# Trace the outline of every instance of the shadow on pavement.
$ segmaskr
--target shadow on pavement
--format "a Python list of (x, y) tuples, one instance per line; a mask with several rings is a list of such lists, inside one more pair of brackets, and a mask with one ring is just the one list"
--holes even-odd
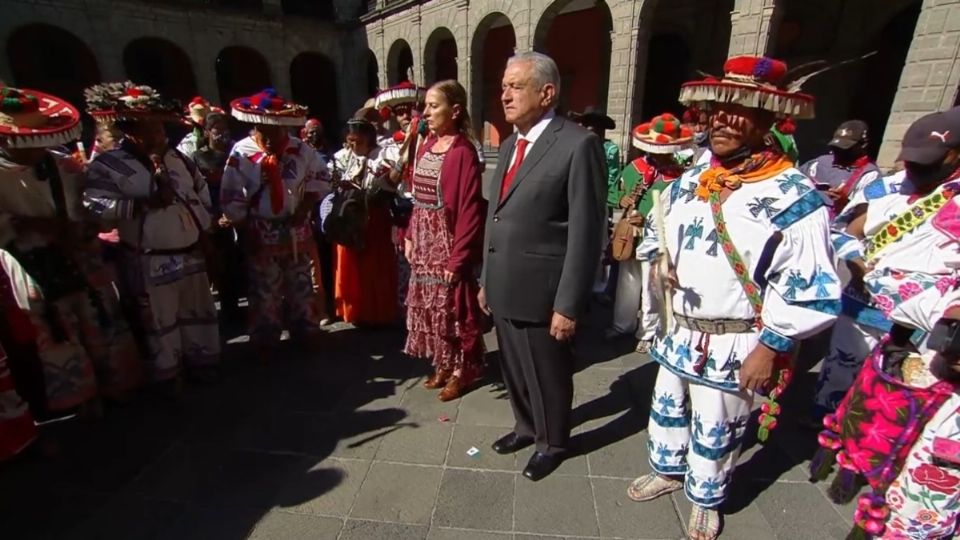
[(0, 518), (4, 538), (136, 539), (243, 539), (272, 508), (295, 508), (316, 499), (342, 483), (347, 473), (327, 458), (373, 453), (384, 434), (411, 425), (399, 405), (403, 386), (421, 377), (430, 367), (401, 356), (402, 338), (400, 332), (345, 329), (326, 334), (323, 353), (307, 354), (285, 343), (274, 358), (257, 358), (246, 342), (225, 347), (223, 381), (211, 386), (188, 386), (179, 401), (162, 401), (145, 395), (131, 404), (106, 410), (105, 418), (98, 423), (67, 422), (60, 426), (62, 452), (53, 459), (28, 455), (0, 467)]

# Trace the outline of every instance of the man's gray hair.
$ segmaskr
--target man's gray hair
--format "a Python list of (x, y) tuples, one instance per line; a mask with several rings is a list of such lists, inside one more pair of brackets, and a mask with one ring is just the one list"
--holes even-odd
[(531, 51), (518, 53), (508, 59), (507, 65), (519, 62), (529, 63), (532, 67), (532, 81), (540, 88), (547, 84), (551, 84), (556, 88), (556, 92), (559, 97), (561, 89), (561, 80), (559, 70), (556, 63), (551, 57), (541, 53)]

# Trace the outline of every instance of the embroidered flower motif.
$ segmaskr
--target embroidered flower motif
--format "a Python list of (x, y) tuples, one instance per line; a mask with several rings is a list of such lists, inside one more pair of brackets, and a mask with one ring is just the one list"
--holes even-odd
[(908, 400), (902, 393), (884, 392), (881, 390), (874, 393), (864, 401), (865, 410), (881, 412), (879, 413), (890, 420), (896, 420), (899, 412), (905, 409), (909, 404)]
[(911, 471), (911, 476), (916, 483), (933, 491), (949, 495), (953, 494), (960, 484), (960, 478), (948, 474), (941, 468), (925, 462), (915, 469)]
[(942, 295), (947, 293), (947, 291), (956, 285), (956, 280), (952, 278), (946, 277), (941, 277), (935, 284), (935, 286), (940, 293)]
[(918, 283), (910, 281), (903, 284), (898, 288), (898, 292), (902, 300), (906, 301), (922, 293), (923, 289)]
[(922, 509), (917, 512), (916, 516), (916, 520), (921, 523), (928, 524), (936, 524), (939, 517), (937, 513), (927, 509)]
[(886, 231), (890, 236), (894, 236), (894, 237), (898, 235), (898, 228), (894, 225), (891, 224), (886, 227)]
[(879, 295), (874, 298), (874, 302), (878, 308), (886, 315), (890, 313), (894, 307), (893, 300), (889, 296), (885, 295)]
[(894, 509), (900, 509), (906, 501), (898, 489), (894, 489), (892, 485), (891, 487), (887, 492), (886, 500), (889, 506)]

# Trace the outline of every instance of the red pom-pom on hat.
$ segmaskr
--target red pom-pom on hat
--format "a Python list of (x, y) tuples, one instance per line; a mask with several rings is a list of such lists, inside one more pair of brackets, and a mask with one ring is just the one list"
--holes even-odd
[(792, 118), (788, 117), (783, 119), (778, 122), (777, 127), (778, 131), (785, 135), (791, 135), (795, 134), (796, 130), (796, 125)]

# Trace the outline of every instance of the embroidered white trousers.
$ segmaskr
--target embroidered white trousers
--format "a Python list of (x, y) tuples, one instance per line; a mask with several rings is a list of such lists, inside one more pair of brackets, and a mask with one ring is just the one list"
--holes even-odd
[(815, 406), (818, 413), (827, 413), (835, 411), (840, 402), (852, 385), (866, 358), (878, 344), (884, 333), (880, 330), (859, 324), (851, 317), (841, 314), (837, 319), (831, 335), (829, 352), (823, 362), (816, 387)]
[(728, 392), (706, 386), (680, 377), (669, 370), (661, 367), (655, 384), (648, 428), (649, 436), (649, 461), (653, 470), (662, 475), (684, 476), (684, 492), (690, 501), (705, 508), (715, 508), (724, 501), (740, 454), (742, 440), (753, 403), (753, 394), (748, 392)]

